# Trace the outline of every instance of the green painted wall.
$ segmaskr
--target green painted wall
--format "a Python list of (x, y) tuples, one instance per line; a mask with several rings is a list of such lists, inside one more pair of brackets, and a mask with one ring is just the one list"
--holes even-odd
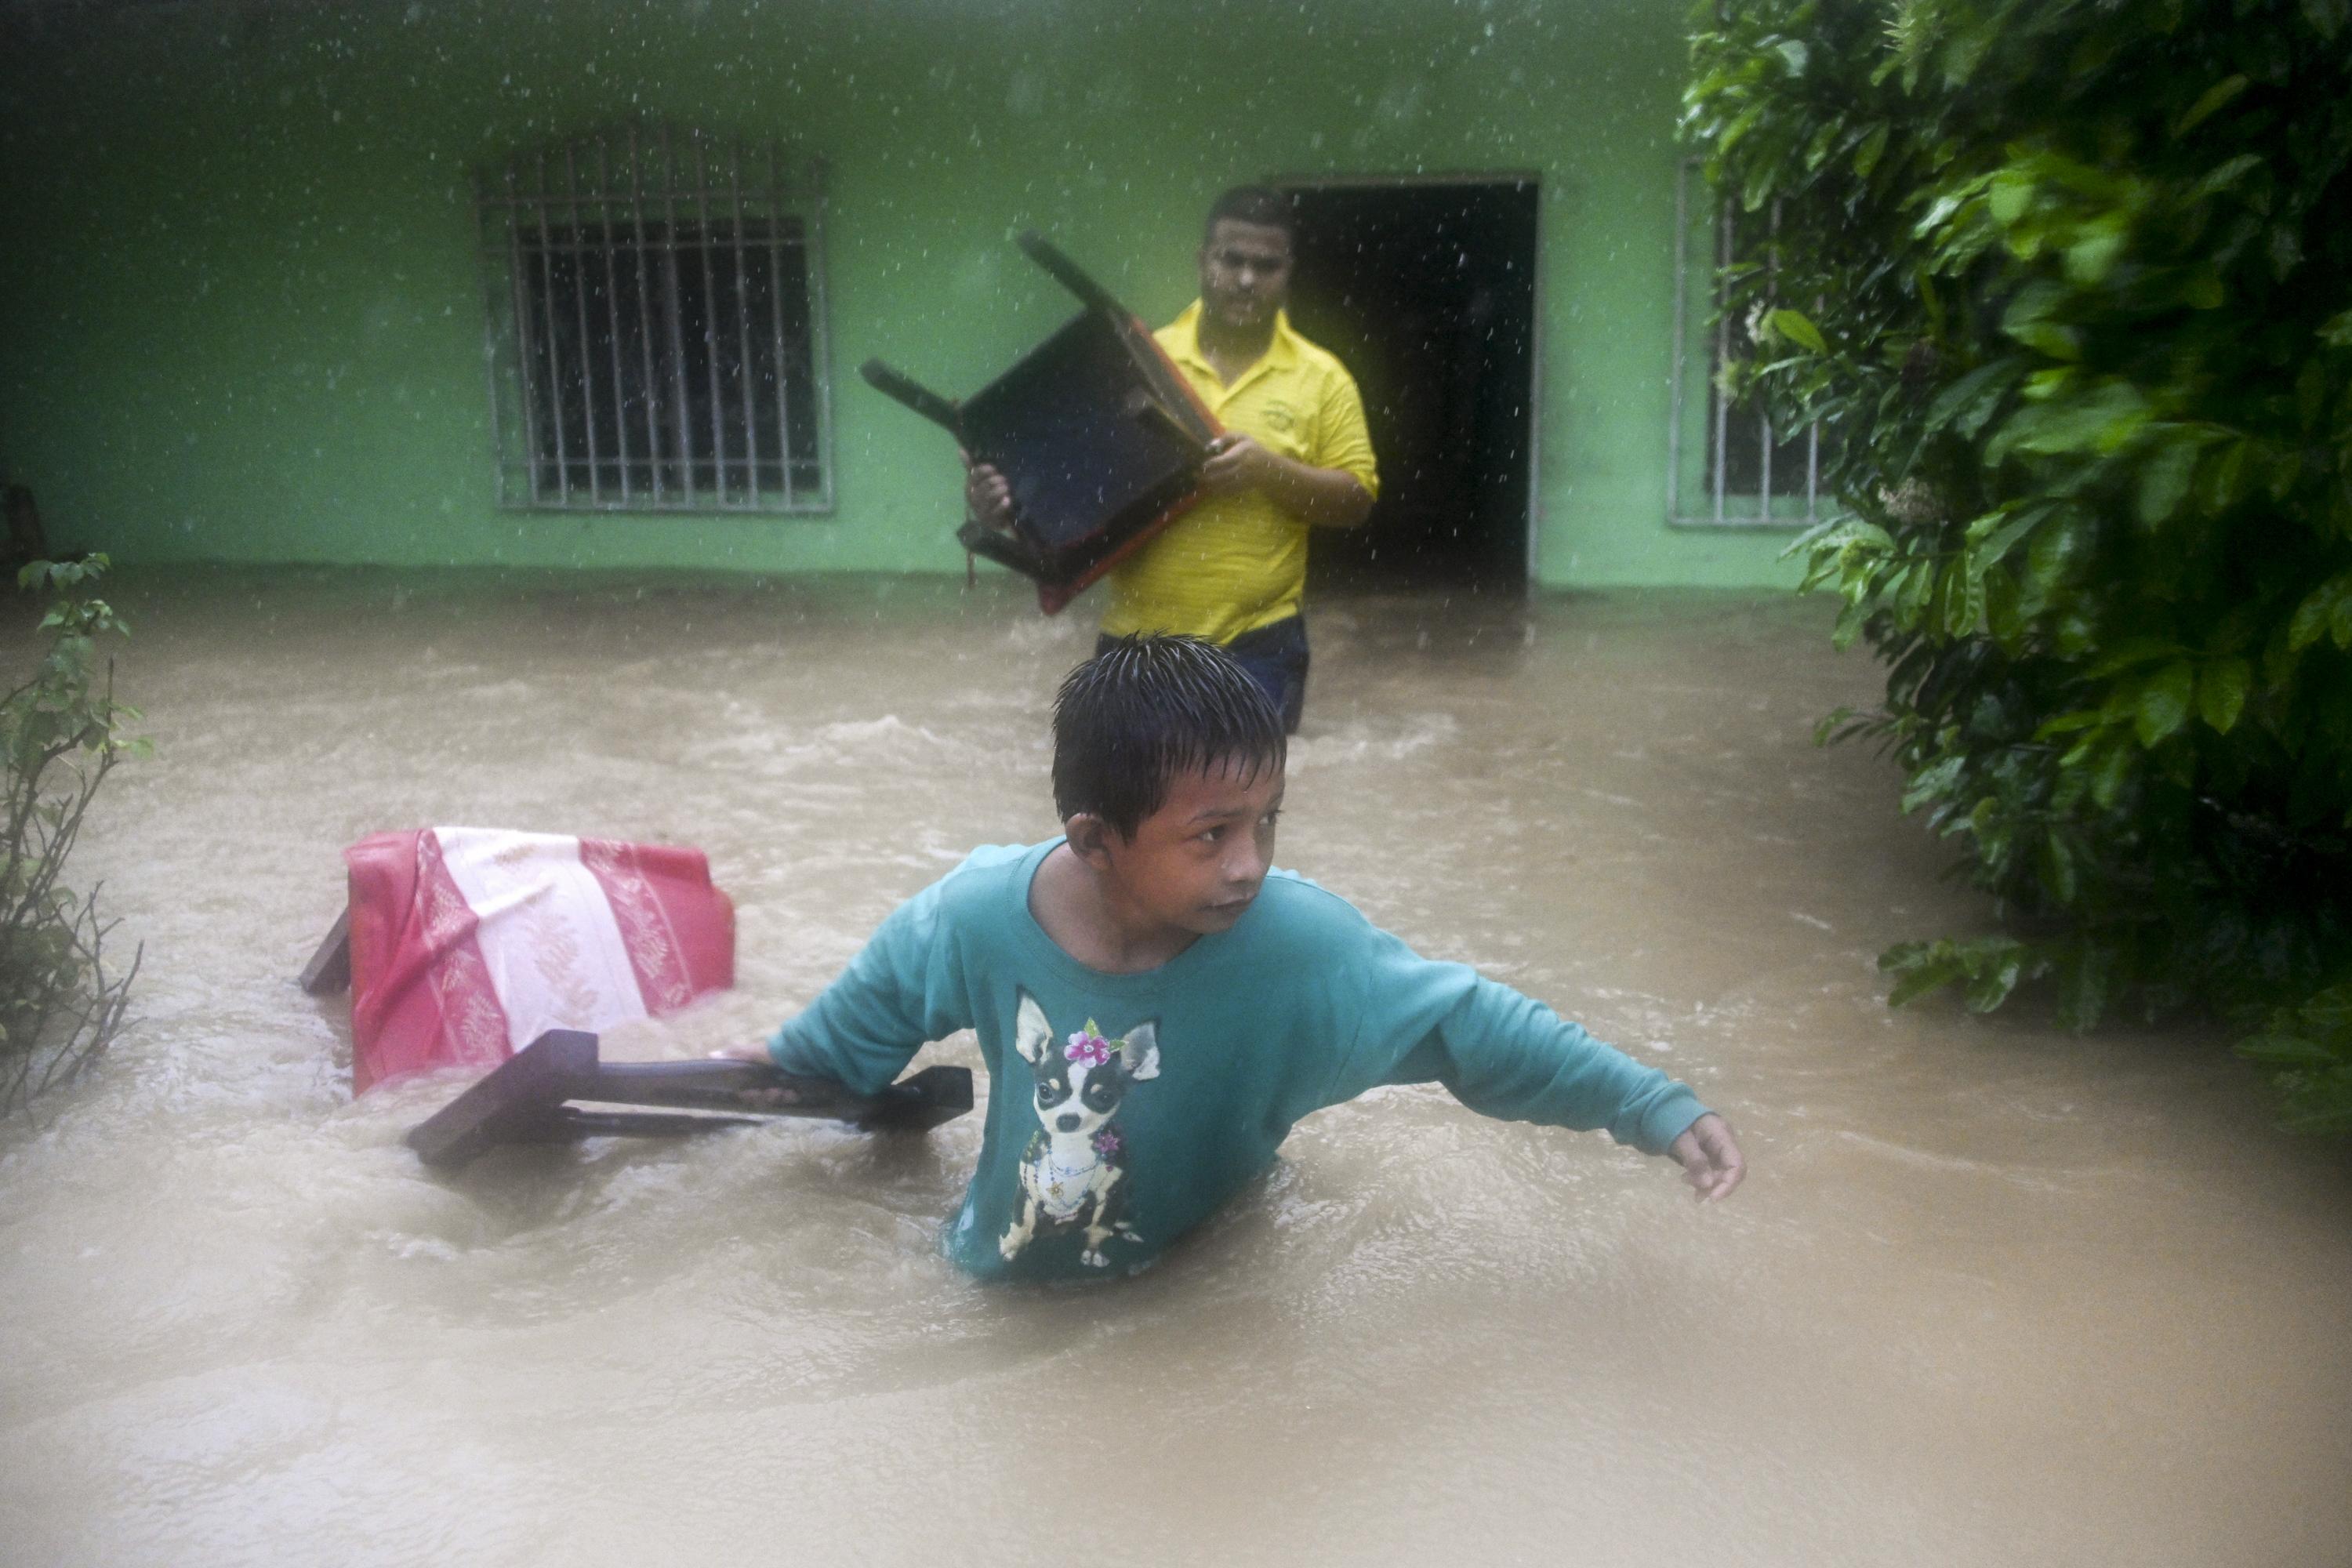
[[(1782, 584), (1781, 535), (1671, 530), (1664, 521), (1682, 0), (1318, 0), (1301, 7), (1238, 0), (804, 0), (770, 4), (215, 3), (98, 7), (16, 0), (0, 17), (0, 466), (36, 489), (55, 537), (144, 560), (958, 571), (959, 469), (945, 440), (862, 385), (851, 368), (877, 353), (948, 391), (974, 387), (1068, 313), (1068, 299), (1006, 243), (1021, 226), (1051, 232), (1149, 319), (1186, 302), (1200, 210), (1220, 186), (1268, 173), (1348, 175), (1535, 171), (1543, 184), (1539, 578), (1549, 585)], [(469, 168), (554, 136), (635, 113), (792, 139), (829, 160), (827, 249), (838, 510), (827, 519), (526, 515), (495, 509)]]

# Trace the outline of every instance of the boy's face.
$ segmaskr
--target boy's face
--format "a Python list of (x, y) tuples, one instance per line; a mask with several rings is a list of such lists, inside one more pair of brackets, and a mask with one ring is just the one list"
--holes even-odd
[(1102, 859), (1086, 856), (1106, 872), (1125, 913), (1141, 924), (1208, 935), (1230, 929), (1250, 907), (1270, 866), (1285, 780), (1278, 768), (1261, 767), (1250, 777), (1244, 763), (1231, 763), (1176, 775), (1160, 809), (1139, 824), (1131, 840), (1105, 826), (1091, 839)]

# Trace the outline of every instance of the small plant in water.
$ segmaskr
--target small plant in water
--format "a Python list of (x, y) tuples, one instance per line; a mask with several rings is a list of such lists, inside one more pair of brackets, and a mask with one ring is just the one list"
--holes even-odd
[(85, 593), (110, 563), (99, 553), (79, 562), (34, 561), (19, 572), (19, 587), (57, 596), (38, 626), (47, 645), (29, 678), (0, 698), (0, 1118), (21, 1110), (40, 1094), (71, 1080), (97, 1060), (121, 1030), (141, 952), (119, 975), (109, 971), (102, 950), (114, 924), (98, 915), (97, 889), (79, 895), (59, 879), (88, 809), (106, 777), (125, 756), (147, 754), (150, 743), (123, 733), (141, 715), (112, 699), (112, 659), (98, 666), (100, 639), (128, 633), (106, 603)]

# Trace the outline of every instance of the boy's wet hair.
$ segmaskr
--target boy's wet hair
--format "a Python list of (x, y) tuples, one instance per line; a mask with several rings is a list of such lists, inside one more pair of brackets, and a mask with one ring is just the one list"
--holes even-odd
[(1294, 197), (1262, 185), (1241, 185), (1223, 191), (1211, 205), (1203, 227), (1204, 237), (1212, 237), (1219, 221), (1229, 220), (1280, 229), (1296, 242), (1297, 220)]
[(1194, 637), (1130, 636), (1120, 638), (1065, 678), (1055, 703), (1053, 782), (1057, 814), (1065, 820), (1082, 812), (1096, 816), (1127, 840), (1166, 802), (1172, 781), (1180, 774), (1237, 763), (1249, 778), (1283, 767), (1287, 745), (1281, 717), (1260, 685), (1222, 649)]

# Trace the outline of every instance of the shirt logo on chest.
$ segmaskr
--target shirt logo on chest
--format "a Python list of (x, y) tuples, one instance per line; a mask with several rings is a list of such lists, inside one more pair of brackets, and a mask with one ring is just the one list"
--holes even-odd
[(1081, 1261), (1090, 1268), (1107, 1268), (1104, 1247), (1114, 1237), (1134, 1239), (1134, 1228), (1122, 1218), (1129, 1193), (1125, 1141), (1114, 1120), (1129, 1088), (1160, 1074), (1155, 1020), (1137, 1025), (1121, 1038), (1107, 1038), (1093, 1021), (1058, 1040), (1042, 1008), (1025, 990), (1019, 991), (1013, 1045), (1035, 1076), (1033, 1108), (1041, 1128), (1030, 1137), (1018, 1166), (1020, 1211), (999, 1240), (1000, 1254), (1010, 1262), (1044, 1230), (1081, 1226)]

